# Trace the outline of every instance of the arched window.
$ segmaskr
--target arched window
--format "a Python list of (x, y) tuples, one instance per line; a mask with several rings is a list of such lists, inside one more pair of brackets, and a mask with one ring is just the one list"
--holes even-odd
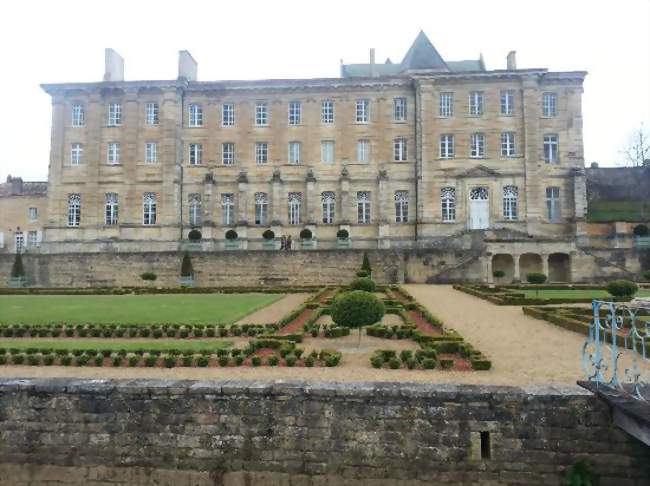
[(266, 193), (260, 192), (254, 194), (255, 202), (255, 224), (260, 225), (266, 225), (268, 221), (268, 198)]
[(505, 186), (503, 189), (503, 216), (505, 220), (517, 220), (518, 216), (518, 188), (515, 186)]
[(200, 194), (190, 194), (188, 199), (189, 205), (189, 224), (192, 226), (200, 226), (202, 223), (202, 207), (201, 198)]
[(118, 222), (118, 195), (115, 193), (107, 193), (105, 196), (105, 225), (116, 225)]
[(221, 195), (222, 215), (222, 224), (225, 226), (230, 226), (234, 224), (234, 213), (235, 209), (234, 194), (225, 193)]
[(289, 225), (297, 225), (301, 224), (301, 203), (302, 193), (289, 193), (288, 198), (289, 220)]
[(371, 215), (371, 196), (370, 192), (366, 191), (357, 192), (357, 201), (358, 223), (365, 224), (370, 223)]
[(455, 221), (455, 188), (451, 187), (446, 187), (441, 189), (441, 197), (442, 219), (443, 222), (450, 222)]
[(395, 205), (396, 223), (403, 223), (408, 222), (408, 212), (409, 198), (408, 191), (396, 191), (394, 197)]
[(143, 193), (143, 225), (156, 225), (156, 210), (157, 212), (156, 193)]
[(68, 218), (67, 225), (70, 227), (78, 227), (80, 224), (80, 214), (81, 202), (79, 194), (68, 194)]
[(321, 194), (322, 214), (322, 222), (326, 224), (331, 224), (334, 222), (335, 214), (335, 193), (331, 191), (326, 191)]

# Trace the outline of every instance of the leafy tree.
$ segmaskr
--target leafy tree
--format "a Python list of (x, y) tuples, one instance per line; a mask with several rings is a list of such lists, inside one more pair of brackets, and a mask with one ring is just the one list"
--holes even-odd
[(607, 288), (608, 293), (615, 297), (626, 298), (631, 298), (638, 290), (638, 286), (634, 282), (627, 280), (615, 280), (608, 283)]
[(621, 151), (623, 159), (620, 165), (635, 167), (641, 167), (646, 163), (650, 162), (650, 137), (642, 124), (640, 128), (631, 135), (628, 143)]
[(355, 291), (344, 292), (336, 296), (331, 306), (331, 313), (332, 319), (337, 325), (353, 328), (359, 328), (362, 326), (373, 324), (381, 320), (385, 312), (385, 308), (383, 302), (373, 294), (360, 290), (353, 290)]
[(527, 274), (526, 278), (528, 283), (533, 284), (542, 284), (546, 282), (547, 278), (545, 274), (537, 272), (534, 272)]
[(363, 271), (367, 272), (367, 275), (371, 276), (372, 272), (367, 252), (364, 251), (362, 264), (361, 269)]

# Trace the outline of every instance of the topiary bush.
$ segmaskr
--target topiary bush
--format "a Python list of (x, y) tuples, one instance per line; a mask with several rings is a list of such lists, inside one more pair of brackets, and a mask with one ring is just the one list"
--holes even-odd
[(349, 237), (349, 232), (345, 229), (341, 229), (337, 231), (336, 237), (339, 239), (348, 239)]
[(232, 230), (228, 230), (225, 234), (225, 238), (228, 240), (232, 241), (237, 239), (238, 237), (238, 235), (236, 231), (231, 229)]
[(547, 278), (545, 274), (537, 272), (531, 272), (533, 273), (528, 273), (526, 276), (527, 282), (531, 284), (542, 284), (546, 282)]
[(364, 250), (362, 263), (361, 270), (367, 272), (368, 276), (371, 276), (372, 272), (367, 252), (366, 253)]
[(631, 298), (638, 290), (637, 284), (631, 281), (627, 280), (615, 280), (608, 283), (606, 289), (612, 296), (622, 298)]
[(493, 272), (493, 276), (496, 278), (501, 278), (505, 277), (505, 272), (502, 270), (496, 270)]
[(23, 266), (22, 258), (20, 253), (16, 253), (16, 255), (12, 266), (11, 273), (11, 278), (23, 278), (25, 275), (24, 264)]
[(354, 291), (345, 292), (338, 294), (334, 299), (331, 306), (331, 318), (337, 325), (354, 328), (372, 324), (381, 320), (385, 312), (385, 308), (383, 302), (373, 294), (360, 290), (352, 290)]
[(307, 228), (305, 228), (300, 231), (300, 238), (304, 240), (308, 240), (312, 239), (313, 235), (311, 231)]
[(268, 229), (263, 232), (262, 237), (266, 240), (273, 240), (275, 237), (275, 235), (273, 231), (269, 229)]
[(353, 290), (362, 290), (368, 292), (376, 292), (376, 285), (374, 281), (370, 278), (366, 277), (360, 277), (352, 280), (349, 287)]
[(200, 230), (196, 229), (192, 229), (188, 234), (188, 239), (193, 242), (196, 242), (201, 240), (202, 238), (202, 234)]
[(193, 269), (189, 253), (185, 252), (183, 256), (181, 267), (181, 277), (193, 277)]
[(634, 236), (645, 237), (650, 236), (650, 230), (647, 225), (643, 224), (639, 224), (634, 227), (633, 232)]
[(361, 270), (356, 273), (356, 276), (361, 278), (365, 277), (369, 277), (368, 273), (365, 271)]

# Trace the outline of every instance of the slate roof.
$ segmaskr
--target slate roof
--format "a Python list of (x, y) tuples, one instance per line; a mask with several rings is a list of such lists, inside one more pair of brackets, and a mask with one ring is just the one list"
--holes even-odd
[(401, 63), (402, 70), (433, 70), (448, 71), (449, 68), (438, 52), (423, 31), (420, 31), (418, 35), (404, 57)]
[(7, 182), (3, 183), (0, 183), (0, 197), (21, 196), (46, 196), (48, 183), (46, 182), (23, 182), (21, 178), (17, 177), (8, 177)]

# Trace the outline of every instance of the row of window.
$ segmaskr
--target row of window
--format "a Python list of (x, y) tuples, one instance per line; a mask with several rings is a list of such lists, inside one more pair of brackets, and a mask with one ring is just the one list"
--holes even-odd
[[(559, 157), (559, 138), (557, 134), (543, 134), (543, 145), (544, 161), (549, 164), (558, 164), (560, 160)], [(469, 156), (472, 158), (484, 158), (486, 155), (486, 137), (484, 133), (472, 133), (470, 136), (470, 145)], [(512, 157), (517, 154), (515, 140), (515, 132), (502, 132), (500, 136), (500, 153), (502, 157)], [(453, 158), (456, 156), (455, 145), (455, 136), (452, 134), (441, 134), (439, 141), (439, 154), (440, 158)]]
[[(518, 220), (518, 202), (519, 192), (517, 186), (505, 186), (502, 191), (503, 220), (514, 221)], [(443, 187), (440, 193), (442, 222), (456, 222), (456, 189), (452, 187)], [(356, 193), (357, 219), (358, 224), (367, 224), (371, 222), (371, 191), (360, 191)], [(290, 192), (287, 199), (288, 209), (288, 221), (290, 225), (302, 225), (302, 192)], [(409, 221), (409, 191), (395, 191), (394, 195), (395, 223), (404, 223)], [(254, 194), (255, 210), (255, 217), (254, 221), (256, 225), (269, 225), (269, 198), (267, 193), (259, 192)], [(321, 222), (325, 224), (333, 224), (335, 219), (336, 195), (333, 191), (321, 192)], [(560, 221), (560, 187), (547, 187), (546, 195), (547, 220)], [(155, 193), (143, 193), (143, 225), (156, 225), (157, 207), (157, 197)], [(235, 224), (235, 201), (234, 194), (226, 193), (221, 195), (222, 224), (227, 226)], [(189, 194), (188, 199), (189, 225), (200, 226), (202, 222), (202, 200), (200, 194)], [(105, 225), (114, 225), (118, 224), (118, 194), (108, 192), (105, 196)], [(81, 209), (81, 199), (79, 194), (69, 194), (68, 199), (68, 226), (75, 227), (80, 225)], [(488, 200), (489, 196), (488, 189), (483, 186), (470, 190), (470, 200)]]
[(15, 231), (14, 236), (15, 249), (17, 253), (21, 253), (26, 247), (33, 247), (38, 246), (40, 242), (39, 232), (34, 230), (27, 232), (27, 240), (25, 240), (25, 234), (21, 231)]
[[(485, 111), (485, 95), (483, 91), (471, 91), (468, 96), (467, 110), (470, 116), (482, 116)], [(440, 117), (448, 118), (454, 116), (455, 102), (453, 92), (442, 92), (439, 97), (439, 108), (438, 113)], [(500, 115), (512, 116), (515, 112), (515, 90), (500, 90)], [(288, 125), (301, 125), (303, 121), (303, 105), (301, 101), (289, 101), (287, 108), (287, 119)], [(188, 109), (187, 127), (204, 127), (204, 113), (202, 104), (189, 104)], [(557, 93), (543, 93), (541, 102), (542, 108), (542, 117), (557, 117)], [(368, 123), (370, 119), (370, 100), (366, 99), (355, 100), (354, 123)], [(268, 102), (259, 101), (255, 103), (254, 114), (254, 121), (256, 126), (268, 126), (270, 121), (269, 106)], [(403, 97), (393, 98), (393, 122), (405, 122), (407, 118), (407, 99)], [(107, 108), (107, 126), (120, 126), (122, 122), (122, 108), (120, 103), (108, 103)], [(321, 124), (335, 124), (335, 102), (331, 100), (321, 100)], [(221, 125), (226, 127), (235, 125), (235, 103), (222, 103), (221, 108)], [(159, 106), (156, 102), (148, 102), (145, 106), (145, 123), (149, 125), (156, 125), (160, 123)], [(85, 125), (85, 112), (83, 104), (73, 104), (72, 109), (72, 127), (80, 127)]]

